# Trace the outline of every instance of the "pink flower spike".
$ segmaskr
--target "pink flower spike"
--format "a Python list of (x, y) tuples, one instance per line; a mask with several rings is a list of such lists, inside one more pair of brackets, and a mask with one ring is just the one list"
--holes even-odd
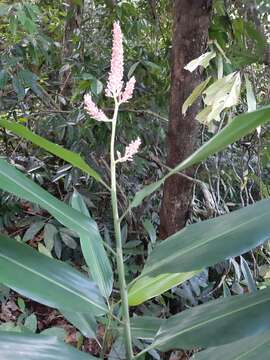
[(113, 46), (112, 51), (111, 66), (106, 90), (105, 91), (107, 97), (114, 97), (114, 96), (118, 97), (122, 91), (123, 83), (124, 60), (123, 57), (122, 32), (119, 23), (115, 22), (113, 26)]
[(86, 94), (84, 97), (85, 110), (86, 110), (88, 114), (96, 120), (99, 121), (110, 122), (111, 120), (107, 118), (107, 117), (103, 111), (99, 109), (93, 101), (91, 95), (92, 94)]
[(118, 156), (117, 162), (133, 161), (133, 156), (137, 153), (139, 148), (141, 144), (141, 139), (138, 137), (135, 141), (131, 141), (131, 143), (126, 147), (124, 156), (122, 157), (121, 157), (119, 152), (117, 152), (117, 156)]
[(135, 85), (135, 83), (136, 81), (134, 76), (130, 78), (130, 79), (127, 83), (124, 91), (121, 95), (120, 97), (120, 101), (121, 103), (126, 102), (132, 98)]

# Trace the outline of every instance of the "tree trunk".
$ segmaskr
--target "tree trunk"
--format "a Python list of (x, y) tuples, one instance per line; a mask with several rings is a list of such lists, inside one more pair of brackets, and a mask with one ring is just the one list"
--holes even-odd
[[(167, 166), (174, 167), (194, 152), (198, 140), (199, 130), (199, 126), (195, 117), (201, 107), (201, 103), (197, 102), (187, 111), (186, 116), (182, 115), (182, 105), (186, 99), (197, 85), (204, 80), (201, 70), (196, 71), (192, 73), (184, 70), (184, 66), (193, 59), (198, 57), (205, 51), (208, 37), (208, 30), (210, 19), (212, 4), (212, 0), (174, 0), (173, 6), (174, 22), (173, 28), (171, 78), (170, 106), (169, 113), (169, 127), (167, 137)], [(160, 238), (164, 239), (184, 227), (189, 213), (190, 204), (192, 197), (192, 183), (185, 178), (175, 174), (165, 181), (163, 197), (160, 214)], [(195, 168), (187, 170), (186, 174), (192, 176)]]

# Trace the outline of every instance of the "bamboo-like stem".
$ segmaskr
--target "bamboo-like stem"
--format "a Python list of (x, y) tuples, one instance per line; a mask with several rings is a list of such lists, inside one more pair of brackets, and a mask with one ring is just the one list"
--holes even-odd
[(116, 128), (118, 112), (119, 105), (115, 97), (115, 107), (112, 122), (111, 145), (110, 149), (111, 163), (111, 198), (113, 215), (114, 227), (116, 243), (116, 253), (117, 267), (119, 279), (120, 291), (122, 303), (122, 312), (124, 327), (124, 333), (126, 352), (126, 360), (133, 360), (133, 354), (131, 332), (128, 301), (127, 290), (125, 276), (123, 256), (122, 244), (120, 223), (118, 209), (117, 195), (116, 182), (116, 171), (115, 148), (115, 140)]
[(108, 339), (108, 335), (110, 331), (112, 316), (111, 317), (112, 311), (112, 309), (109, 313), (109, 316), (108, 323), (105, 329), (105, 333), (103, 339), (103, 343), (101, 349), (100, 358), (104, 360), (105, 358), (107, 346), (106, 345)]

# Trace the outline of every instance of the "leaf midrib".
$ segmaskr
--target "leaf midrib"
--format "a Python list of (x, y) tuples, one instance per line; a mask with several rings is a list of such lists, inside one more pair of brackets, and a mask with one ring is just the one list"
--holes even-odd
[[(89, 246), (89, 249), (93, 250), (93, 254), (94, 253), (96, 252), (96, 256), (91, 256), (92, 261), (92, 265), (91, 266), (92, 272), (94, 271), (93, 268), (97, 269), (96, 273), (99, 279), (100, 285), (102, 288), (102, 289), (106, 295), (105, 297), (108, 297), (107, 294), (109, 288), (110, 288), (104, 276), (101, 275), (102, 270), (103, 270), (100, 262), (99, 262), (97, 254), (99, 254), (99, 249), (96, 245), (96, 243), (92, 243), (91, 241), (88, 241), (88, 238), (90, 237), (84, 238), (84, 236), (81, 236), (80, 238), (81, 242), (81, 246), (82, 250), (84, 246), (82, 243), (83, 241), (87, 241)], [(107, 272), (107, 267), (106, 269), (106, 274)], [(85, 258), (86, 260), (86, 255)]]
[[(77, 225), (81, 228), (83, 232), (89, 232), (89, 229), (84, 227), (80, 224), (78, 224), (68, 215), (64, 213), (56, 207), (48, 202), (48, 201), (39, 195), (35, 192), (33, 193), (26, 187), (20, 183), (18, 183), (15, 179), (11, 177), (7, 174), (3, 174), (3, 172), (0, 168), (1, 175), (5, 177), (10, 180), (18, 186), (28, 193), (35, 196), (41, 203), (45, 203), (47, 207), (48, 208), (46, 209), (51, 208), (57, 213), (59, 213), (65, 217), (72, 223), (76, 223), (75, 226)], [(90, 221), (88, 224), (92, 229), (94, 232), (94, 228), (92, 225)], [(68, 207), (66, 208), (69, 208), (67, 205), (63, 203), (60, 204)], [(59, 201), (57, 199), (53, 197), (54, 202), (55, 201)], [(9, 165), (9, 164), (5, 162), (4, 161), (5, 165)], [(46, 191), (42, 188), (41, 189), (42, 191)], [(74, 209), (70, 208), (71, 209), (74, 211), (77, 211)], [(12, 169), (16, 171), (18, 170), (14, 169)], [(52, 195), (48, 193), (47, 195)], [(28, 178), (25, 179), (29, 180)], [(2, 162), (1, 160), (0, 163)], [(81, 235), (83, 234), (78, 234)]]
[[(176, 335), (170, 336), (161, 341), (157, 341), (153, 343), (153, 346), (156, 346), (164, 344), (164, 342), (171, 341), (173, 338), (178, 337), (185, 333), (195, 330), (203, 326), (224, 318), (228, 316), (228, 317), (235, 314), (239, 312), (239, 313), (248, 309), (259, 305), (264, 303), (269, 302), (269, 295), (268, 298), (264, 299), (261, 300), (237, 309), (232, 311), (226, 312), (226, 313), (201, 322), (198, 324), (192, 326), (177, 333)], [(237, 295), (241, 297), (244, 295)], [(160, 331), (162, 328), (161, 326)]]
[(92, 177), (98, 181), (102, 180), (99, 174), (86, 163), (80, 155), (63, 147), (60, 145), (52, 142), (48, 140), (33, 132), (26, 128), (22, 129), (20, 124), (15, 123), (5, 120), (1, 119), (0, 122), (1, 125), (17, 135), (21, 136), (21, 137), (25, 138), (33, 143), (38, 146), (37, 141), (41, 140), (42, 144), (41, 147), (47, 151), (59, 157), (57, 153), (58, 151), (64, 154), (63, 160), (68, 161), (67, 158), (70, 157), (72, 158), (72, 163), (68, 162), (73, 166), (77, 167), (84, 171)]
[[(224, 231), (224, 232), (216, 236), (213, 236), (209, 238), (205, 241), (188, 248), (188, 249), (181, 251), (180, 254), (176, 252), (171, 255), (166, 257), (162, 260), (163, 259), (160, 260), (155, 264), (150, 267), (148, 271), (141, 273), (141, 277), (147, 276), (146, 275), (150, 274), (164, 265), (168, 263), (170, 263), (179, 257), (184, 255), (213, 241), (220, 238), (225, 235), (228, 234), (228, 235), (242, 227), (252, 223), (253, 222), (257, 222), (258, 219), (264, 217), (269, 216), (269, 213), (266, 213), (266, 214), (254, 217), (250, 220), (243, 222), (232, 229)], [(193, 270), (191, 269), (190, 268), (189, 272)], [(155, 275), (158, 276), (158, 274)]]
[(242, 355), (236, 357), (235, 360), (243, 359), (246, 355), (250, 354), (260, 347), (264, 345), (269, 342), (269, 339), (266, 340), (255, 346), (254, 347), (243, 354), (240, 354)]
[(105, 311), (107, 310), (100, 305), (95, 303), (89, 298), (71, 289), (60, 283), (58, 283), (52, 279), (47, 277), (33, 269), (25, 265), (10, 257), (3, 255), (5, 254), (0, 253), (0, 257), (30, 272), (43, 279), (47, 280), (48, 282), (53, 284), (69, 292), (78, 297), (79, 296), (80, 298), (104, 311), (105, 309)]
[[(53, 204), (52, 204), (45, 198), (39, 195), (37, 191), (31, 192), (31, 189), (23, 184), (17, 181), (16, 176), (12, 177), (8, 173), (4, 173), (0, 167), (0, 172), (2, 175), (4, 177), (15, 184), (21, 189), (27, 193), (27, 194), (36, 198), (36, 202), (40, 204), (40, 206), (46, 209), (56, 215), (65, 217), (67, 222), (68, 221), (76, 228), (81, 228), (77, 230), (82, 243), (82, 238), (85, 237), (91, 241), (89, 241), (91, 248), (98, 247), (97, 235), (99, 235), (96, 230), (94, 225), (91, 224), (91, 219), (89, 219), (83, 214), (77, 210), (67, 206), (66, 204), (60, 202), (61, 205), (66, 207), (72, 211), (77, 212), (79, 216), (85, 217), (88, 226), (85, 226), (80, 223), (76, 222), (69, 214), (64, 212)], [(100, 274), (100, 268), (98, 258), (93, 256), (94, 262), (98, 270), (99, 276), (99, 281), (102, 281), (102, 287), (106, 294), (108, 287), (105, 280)], [(53, 201), (59, 202), (59, 200), (55, 198), (49, 193), (45, 195), (52, 196)], [(4, 163), (6, 167), (10, 165), (4, 161), (0, 161), (0, 163)], [(91, 229), (92, 234), (91, 239), (89, 239), (89, 233)], [(42, 187), (40, 191), (45, 191)], [(17, 171), (15, 168), (11, 170)]]

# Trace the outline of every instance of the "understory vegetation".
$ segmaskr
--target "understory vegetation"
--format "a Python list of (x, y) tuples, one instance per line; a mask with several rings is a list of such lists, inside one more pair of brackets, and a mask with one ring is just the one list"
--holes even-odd
[[(270, 351), (270, 202), (269, 198), (270, 184), (270, 54), (269, 35), (270, 3), (266, 0), (162, 0), (158, 1), (132, 0), (47, 0), (1, 0), (0, 6), (0, 358), (4, 360), (77, 359), (134, 359), (205, 360), (268, 359)], [(199, 33), (194, 18), (205, 32)]]

